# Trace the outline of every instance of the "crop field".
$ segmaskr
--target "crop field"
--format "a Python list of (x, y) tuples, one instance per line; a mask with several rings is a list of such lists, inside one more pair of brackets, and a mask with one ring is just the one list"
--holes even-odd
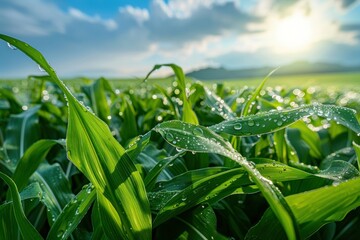
[[(222, 83), (193, 81), (186, 79), (181, 68), (174, 64), (155, 65), (146, 78), (159, 68), (172, 68), (175, 78), (160, 80), (116, 81), (104, 79), (62, 81), (40, 52), (23, 42), (5, 35), (0, 35), (0, 39), (23, 52), (44, 70), (45, 75), (29, 77), (26, 81), (2, 81), (0, 91), (0, 211), (0, 239), (256, 239), (358, 239), (360, 235), (360, 172), (360, 106), (359, 73), (321, 76), (329, 81), (322, 85), (304, 81), (305, 77), (314, 79), (320, 76), (304, 76), (293, 77), (299, 85), (291, 85), (285, 77), (266, 78), (261, 80), (227, 81)], [(349, 88), (327, 88), (330, 82), (337, 83), (341, 76), (349, 79)]]

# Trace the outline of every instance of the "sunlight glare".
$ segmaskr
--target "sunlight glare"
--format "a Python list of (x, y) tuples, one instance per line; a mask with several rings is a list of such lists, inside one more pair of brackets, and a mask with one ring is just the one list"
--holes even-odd
[(310, 19), (305, 17), (304, 15), (299, 14), (295, 14), (287, 18), (281, 20), (277, 23), (275, 25), (274, 37), (275, 45), (277, 49), (285, 52), (295, 52), (303, 50), (311, 45), (313, 41), (313, 30), (312, 25)]

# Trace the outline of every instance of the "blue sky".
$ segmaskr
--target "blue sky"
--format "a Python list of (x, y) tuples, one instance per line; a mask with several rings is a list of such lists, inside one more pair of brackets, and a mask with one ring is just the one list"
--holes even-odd
[[(154, 64), (174, 62), (188, 71), (209, 66), (222, 66), (230, 69), (285, 65), (295, 61), (326, 62), (360, 66), (360, 1), (352, 0), (222, 0), (162, 0), (144, 1), (110, 0), (106, 1), (98, 0), (0, 0), (0, 32), (20, 39), (27, 42), (42, 52), (61, 77), (87, 76), (94, 77), (144, 77)], [(18, 51), (11, 50), (4, 42), (0, 47), (0, 78), (9, 77), (25, 77), (31, 74), (41, 74), (36, 65)]]

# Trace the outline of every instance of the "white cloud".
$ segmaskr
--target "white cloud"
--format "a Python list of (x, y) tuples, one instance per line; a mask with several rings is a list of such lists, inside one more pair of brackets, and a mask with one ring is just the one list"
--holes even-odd
[(1, 18), (0, 27), (3, 32), (7, 32), (13, 34), (25, 36), (30, 35), (41, 36), (48, 35), (52, 33), (64, 33), (69, 20), (65, 14), (54, 4), (40, 0), (32, 0), (31, 2), (19, 0), (3, 0), (1, 9), (0, 10), (0, 20)]
[(199, 9), (204, 8), (210, 8), (214, 5), (222, 5), (227, 3), (230, 2), (237, 6), (239, 5), (239, 1), (233, 0), (201, 0), (203, 1), (197, 0), (171, 0), (167, 1), (167, 3), (163, 0), (154, 0), (153, 3), (154, 5), (158, 5), (161, 9), (166, 15), (167, 17), (172, 18), (184, 19), (192, 16), (192, 13)]
[(104, 26), (109, 30), (114, 30), (117, 28), (117, 24), (114, 20), (110, 19), (102, 19), (99, 15), (91, 16), (87, 15), (81, 11), (77, 9), (73, 8), (69, 8), (69, 15), (76, 19), (90, 23), (95, 24), (100, 24)]
[(119, 12), (122, 14), (127, 14), (134, 18), (139, 24), (141, 24), (146, 21), (149, 20), (149, 11), (146, 9), (138, 8), (128, 5), (124, 7), (121, 7), (119, 10)]
[[(64, 11), (55, 5), (43, 0), (0, 0), (5, 3), (0, 9), (0, 18), (7, 21), (0, 21), (0, 29), (5, 29), (5, 34), (16, 34), (24, 36), (22, 39), (32, 44), (45, 54), (61, 75), (81, 74), (93, 76), (97, 73), (107, 75), (132, 76), (132, 75), (143, 76), (157, 63), (174, 62), (188, 70), (208, 64), (232, 67), (271, 64), (273, 59), (278, 62), (295, 60), (300, 57), (305, 57), (310, 51), (287, 56), (274, 52), (271, 37), (271, 30), (277, 22), (301, 9), (312, 22), (316, 34), (313, 45), (317, 47), (321, 46), (323, 52), (329, 51), (325, 47), (338, 46), (346, 46), (348, 50), (360, 41), (358, 24), (343, 29), (338, 21), (340, 14), (346, 14), (335, 9), (334, 1), (292, 0), (249, 0), (245, 1), (233, 0), (153, 0), (148, 9), (135, 7), (130, 5), (119, 8), (115, 17), (105, 18), (99, 15), (91, 15), (79, 8), (70, 8)], [(7, 69), (0, 65), (0, 73)], [(10, 57), (12, 62), (16, 62), (15, 57)]]

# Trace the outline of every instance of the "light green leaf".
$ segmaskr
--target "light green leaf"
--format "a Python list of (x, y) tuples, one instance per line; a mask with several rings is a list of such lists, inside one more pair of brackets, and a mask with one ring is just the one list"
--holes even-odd
[(335, 120), (340, 124), (345, 126), (358, 134), (360, 133), (360, 126), (356, 118), (356, 112), (353, 110), (348, 108), (330, 105), (314, 104), (288, 110), (272, 111), (244, 117), (242, 117), (232, 120), (224, 121), (208, 128), (218, 133), (222, 133), (222, 132), (237, 136), (252, 135), (264, 134), (276, 131), (284, 128), (290, 125), (304, 117), (315, 115), (329, 119)]
[(177, 78), (178, 84), (181, 91), (181, 93), (183, 104), (183, 110), (182, 121), (194, 124), (199, 124), (197, 117), (194, 111), (193, 111), (191, 103), (188, 98), (186, 92), (185, 76), (181, 67), (180, 67), (175, 64), (159, 64), (154, 66), (152, 70), (149, 72), (145, 78), (145, 80), (148, 79), (151, 74), (162, 67), (171, 67), (174, 72)]
[(102, 120), (108, 124), (109, 122), (110, 111), (110, 107), (108, 103), (108, 98), (107, 93), (110, 94), (115, 94), (112, 89), (109, 83), (106, 79), (102, 78), (98, 78), (100, 79), (95, 80), (95, 82), (90, 85), (82, 87), (82, 90), (87, 96), (90, 101), (92, 109), (97, 116)]
[(253, 107), (255, 104), (256, 99), (259, 97), (260, 92), (267, 81), (270, 77), (278, 68), (272, 70), (264, 79), (261, 83), (256, 89), (255, 91), (251, 96), (246, 102), (241, 112), (241, 116), (245, 117), (246, 116), (250, 114), (251, 114)]

